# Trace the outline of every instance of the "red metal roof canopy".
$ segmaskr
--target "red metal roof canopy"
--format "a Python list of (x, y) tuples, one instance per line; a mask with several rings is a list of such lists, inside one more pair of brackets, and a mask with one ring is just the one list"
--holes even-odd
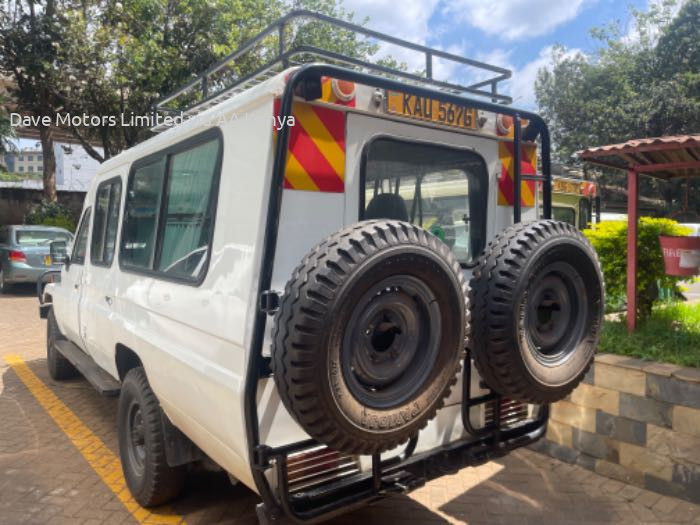
[(577, 153), (582, 160), (601, 166), (617, 169), (628, 170), (633, 169), (638, 173), (642, 173), (665, 179), (683, 177), (700, 176), (700, 134), (670, 136), (630, 140), (623, 143), (589, 148)]
[(669, 136), (654, 138), (635, 139), (622, 143), (590, 148), (577, 153), (582, 160), (605, 167), (624, 170), (628, 172), (628, 218), (627, 289), (627, 323), (628, 331), (633, 332), (636, 327), (637, 299), (636, 279), (637, 271), (638, 181), (638, 177), (640, 173), (663, 179), (700, 176), (700, 133), (691, 135)]

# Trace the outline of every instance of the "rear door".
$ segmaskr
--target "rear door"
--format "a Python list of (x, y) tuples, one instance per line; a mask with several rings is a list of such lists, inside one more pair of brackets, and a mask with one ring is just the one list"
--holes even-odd
[(391, 218), (408, 221), (431, 231), (450, 247), (468, 274), (475, 258), (493, 232), (493, 220), (496, 206), (492, 175), (500, 165), (496, 140), (472, 135), (356, 114), (349, 114), (347, 124), (347, 163), (345, 223), (374, 218)]
[(89, 261), (85, 267), (85, 289), (80, 304), (80, 318), (82, 325), (86, 350), (101, 367), (116, 375), (116, 365), (114, 360), (115, 340), (113, 319), (114, 315), (114, 272), (117, 237), (122, 194), (122, 179), (118, 176), (100, 183), (97, 188), (93, 211), (93, 224), (90, 240), (90, 252)]
[(62, 333), (81, 348), (85, 349), (80, 327), (80, 302), (83, 291), (84, 268), (87, 255), (91, 213), (89, 206), (83, 213), (72, 248), (69, 265), (63, 267), (61, 275), (61, 287), (64, 292), (64, 300), (55, 300), (54, 307), (57, 320)]

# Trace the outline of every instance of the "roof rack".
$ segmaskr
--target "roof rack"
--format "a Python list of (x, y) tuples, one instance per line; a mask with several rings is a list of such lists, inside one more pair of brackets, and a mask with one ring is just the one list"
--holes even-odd
[[(410, 83), (427, 85), (456, 94), (470, 94), (488, 98), (492, 101), (507, 104), (512, 102), (511, 97), (499, 93), (498, 84), (512, 77), (510, 70), (407, 41), (342, 20), (308, 10), (294, 10), (274, 22), (254, 37), (245, 42), (237, 49), (184, 86), (155, 103), (154, 110), (171, 113), (183, 111), (186, 115), (195, 115), (279, 73), (288, 67), (319, 60), (404, 80)], [(369, 43), (378, 44), (382, 43), (423, 54), (425, 62), (425, 72), (413, 73), (380, 63), (376, 63), (312, 45), (298, 44), (287, 45), (290, 35), (295, 37), (304, 26), (294, 24), (302, 20), (325, 24), (327, 29), (342, 31), (354, 39), (358, 36), (365, 37)], [(481, 79), (466, 86), (434, 78), (435, 59), (456, 67), (470, 68), (461, 72)], [(251, 59), (264, 62), (252, 72), (247, 74), (240, 72)], [(178, 99), (184, 99), (184, 106), (175, 104)]]

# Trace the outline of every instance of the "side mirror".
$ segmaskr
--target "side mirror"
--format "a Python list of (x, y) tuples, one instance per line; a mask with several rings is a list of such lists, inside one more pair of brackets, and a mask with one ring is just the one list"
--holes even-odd
[(70, 263), (69, 257), (67, 251), (67, 241), (52, 241), (49, 246), (51, 259), (53, 263), (60, 264), (64, 264), (67, 269)]

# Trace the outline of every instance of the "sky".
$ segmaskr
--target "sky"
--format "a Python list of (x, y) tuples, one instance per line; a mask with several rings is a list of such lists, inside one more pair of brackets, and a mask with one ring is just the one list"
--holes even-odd
[[(355, 13), (355, 21), (369, 16), (367, 27), (411, 41), (510, 69), (514, 75), (501, 91), (513, 96), (513, 106), (536, 110), (534, 83), (538, 70), (549, 63), (553, 44), (564, 45), (571, 52), (593, 53), (600, 43), (590, 36), (590, 29), (618, 21), (626, 34), (634, 33), (629, 7), (646, 10), (649, 0), (400, 0), (344, 0), (343, 4), (347, 10)], [(439, 64), (434, 68), (435, 78), (457, 81), (474, 78), (474, 72)], [(408, 64), (410, 69), (424, 69), (422, 55), (386, 47), (381, 50)]]

